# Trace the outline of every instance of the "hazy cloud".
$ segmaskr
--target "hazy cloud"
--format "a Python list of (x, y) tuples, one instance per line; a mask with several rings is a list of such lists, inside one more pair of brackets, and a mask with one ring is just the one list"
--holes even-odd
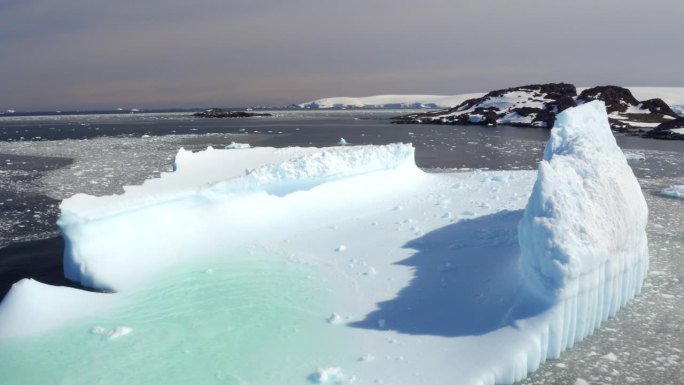
[(605, 84), (683, 86), (680, 20), (684, 3), (675, 0), (650, 2), (627, 0), (557, 2), (536, 0), (428, 1), (417, 2), (380, 0), (318, 1), (160, 1), (44, 0), (23, 1), (5, 0), (0, 6), (0, 109), (127, 107), (283, 104), (336, 95), (359, 96), (382, 93), (430, 93), (449, 94), (478, 91), (533, 82), (568, 81), (583, 85)]

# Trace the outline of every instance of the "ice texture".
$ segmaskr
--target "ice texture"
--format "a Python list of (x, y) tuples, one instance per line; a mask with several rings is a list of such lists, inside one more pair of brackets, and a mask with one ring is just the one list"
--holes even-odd
[(638, 182), (610, 131), (604, 104), (600, 102), (591, 102), (559, 114), (539, 166), (538, 175), (522, 219), (519, 225), (520, 266), (523, 276), (536, 292), (552, 301), (565, 310), (557, 321), (549, 323), (548, 347), (542, 347), (548, 357), (557, 357), (560, 352), (588, 335), (629, 300), (639, 293), (648, 268), (649, 253), (646, 232), (648, 209)]
[(196, 242), (188, 242), (188, 238), (196, 237), (199, 231), (209, 236), (208, 244), (225, 245), (240, 239), (241, 233), (252, 233), (277, 215), (278, 198), (303, 190), (308, 190), (327, 181), (379, 171), (407, 167), (414, 172), (419, 172), (413, 160), (414, 148), (409, 144), (394, 144), (383, 146), (332, 147), (323, 149), (311, 148), (256, 148), (225, 150), (216, 150), (209, 148), (205, 151), (194, 153), (181, 149), (175, 157), (174, 172), (161, 174), (160, 178), (146, 181), (142, 186), (125, 186), (125, 194), (100, 197), (78, 194), (62, 202), (58, 223), (66, 243), (64, 258), (65, 276), (86, 286), (104, 290), (120, 290), (130, 283), (140, 282), (149, 274), (161, 268), (191, 257), (201, 249)]
[(676, 198), (684, 199), (684, 185), (673, 185), (662, 190), (660, 194), (671, 197)]

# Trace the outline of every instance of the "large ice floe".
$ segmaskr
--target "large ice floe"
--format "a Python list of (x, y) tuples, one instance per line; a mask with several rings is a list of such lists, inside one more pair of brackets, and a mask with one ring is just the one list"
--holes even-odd
[(16, 283), (0, 305), (0, 371), (9, 384), (76, 383), (129, 384), (165, 383), (292, 384), (511, 384), (584, 338), (639, 292), (649, 263), (646, 234), (647, 209), (640, 188), (612, 134), (601, 102), (591, 102), (559, 114), (537, 173), (524, 171), (478, 171), (428, 174), (416, 167), (411, 144), (322, 148), (243, 148), (177, 153), (174, 171), (113, 196), (99, 197), (76, 195), (62, 202), (59, 224), (67, 245), (64, 257), (65, 276), (103, 293), (92, 293), (25, 280)]

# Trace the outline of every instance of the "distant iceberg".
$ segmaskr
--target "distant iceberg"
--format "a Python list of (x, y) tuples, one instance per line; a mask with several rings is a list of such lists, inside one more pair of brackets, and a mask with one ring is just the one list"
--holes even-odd
[[(10, 383), (92, 383), (108, 377), (127, 384), (229, 381), (236, 383), (361, 383), (446, 384), (486, 385), (515, 383), (589, 334), (639, 292), (648, 267), (647, 208), (639, 186), (612, 135), (603, 103), (591, 102), (559, 114), (537, 173), (522, 171), (480, 171), (436, 174), (423, 172), (415, 165), (413, 145), (337, 146), (326, 148), (249, 148), (178, 152), (173, 172), (126, 189), (123, 195), (96, 197), (79, 194), (62, 202), (59, 224), (66, 243), (64, 265), (66, 277), (107, 293), (92, 293), (25, 280), (14, 285), (0, 306), (0, 370)], [(87, 361), (77, 372), (72, 368)]]
[(363, 97), (332, 97), (319, 99), (298, 104), (297, 106), (301, 108), (312, 109), (329, 109), (368, 108), (385, 108), (389, 109), (410, 108), (416, 109), (427, 108), (445, 108), (452, 107), (468, 99), (483, 95), (478, 93), (476, 94), (464, 94), (448, 96), (436, 95), (379, 95)]

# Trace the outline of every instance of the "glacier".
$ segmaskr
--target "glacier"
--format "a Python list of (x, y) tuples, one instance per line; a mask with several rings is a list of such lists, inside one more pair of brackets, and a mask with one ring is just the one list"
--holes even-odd
[(69, 383), (186, 383), (190, 381), (240, 383), (416, 384), (457, 383), (478, 385), (513, 383), (585, 337), (639, 292), (648, 267), (648, 246), (645, 231), (648, 212), (639, 185), (610, 131), (603, 104), (593, 102), (559, 113), (538, 171), (483, 171), (426, 173), (416, 167), (411, 144), (317, 148), (238, 148), (197, 152), (179, 150), (172, 171), (139, 186), (125, 187), (125, 194), (100, 197), (78, 194), (62, 202), (59, 224), (67, 245), (64, 257), (65, 276), (99, 292), (53, 287), (30, 280), (17, 282), (0, 305), (0, 370), (10, 383), (43, 383), (56, 379)]

